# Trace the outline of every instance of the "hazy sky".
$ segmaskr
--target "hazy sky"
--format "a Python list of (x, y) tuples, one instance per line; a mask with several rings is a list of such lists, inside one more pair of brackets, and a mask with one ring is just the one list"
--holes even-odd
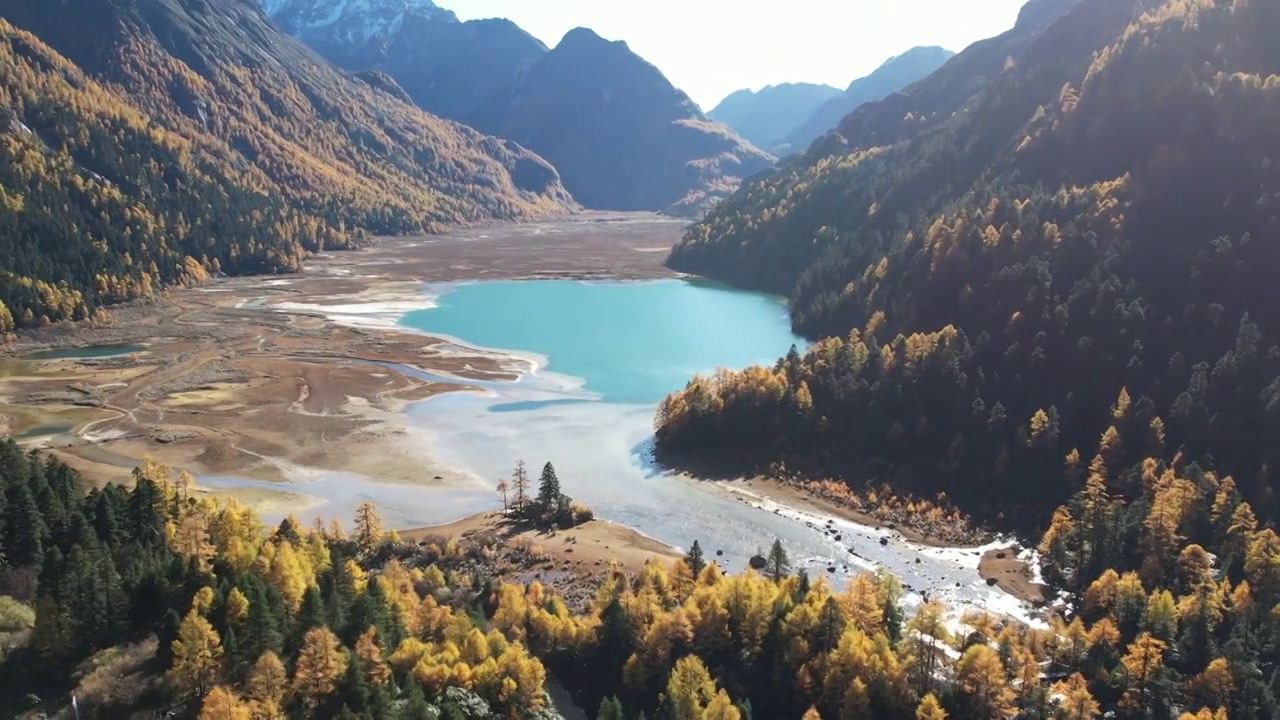
[(625, 40), (633, 50), (659, 68), (707, 111), (728, 94), (743, 87), (757, 89), (770, 84), (799, 81), (827, 83), (843, 89), (852, 80), (867, 74), (889, 57), (917, 45), (939, 45), (958, 52), (973, 41), (998, 34), (1011, 27), (1024, 0), (688, 0), (436, 0), (439, 5), (455, 11), (461, 19), (507, 17), (551, 47), (569, 30), (578, 26), (589, 27), (608, 40)]

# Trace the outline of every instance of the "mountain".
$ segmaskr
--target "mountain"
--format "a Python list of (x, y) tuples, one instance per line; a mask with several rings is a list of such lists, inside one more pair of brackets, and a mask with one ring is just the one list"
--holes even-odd
[(393, 85), (380, 89), (339, 73), (274, 27), (256, 6), (240, 0), (132, 0), (126, 4), (98, 0), (12, 0), (0, 12), (0, 82), (3, 86), (0, 185), (6, 211), (0, 214), (0, 325), (85, 317), (105, 303), (146, 294), (160, 285), (202, 277), (209, 272), (269, 272), (292, 269), (307, 250), (349, 246), (360, 233), (416, 233), (446, 223), (533, 216), (565, 210), (573, 204), (549, 163), (517, 145), (429, 115), (394, 97)]
[(1274, 3), (1165, 0), (1037, 0), (1008, 34), (976, 44), (908, 92), (865, 106), (842, 121), (837, 131), (773, 173), (754, 179), (690, 230), (669, 260), (673, 268), (789, 294), (796, 328), (822, 340), (808, 355), (792, 354), (770, 369), (697, 381), (664, 405), (657, 442), (664, 457), (707, 451), (724, 464), (783, 467), (802, 475), (891, 479), (900, 489), (932, 498), (940, 492), (984, 518), (1033, 528), (1090, 477), (1100, 492), (1139, 498), (1166, 466), (1218, 473), (1265, 518), (1280, 515), (1271, 474), (1280, 464), (1280, 447), (1259, 440), (1280, 431), (1280, 292), (1272, 276), (1280, 260), (1280, 178), (1273, 164), (1280, 151), (1280, 60), (1273, 39), (1280, 30), (1280, 12)]
[(863, 104), (880, 100), (930, 75), (956, 54), (939, 46), (913, 48), (888, 60), (868, 76), (854, 80), (843, 93), (824, 102), (790, 127), (784, 134), (775, 136), (773, 143), (766, 146), (781, 154), (803, 151), (814, 140), (835, 127), (840, 120)]
[(490, 107), (492, 115), (503, 119), (492, 131), (536, 150), (558, 168), (566, 186), (584, 206), (624, 210), (666, 209), (677, 214), (698, 214), (719, 198), (732, 192), (740, 181), (771, 166), (772, 157), (750, 145), (727, 128), (708, 119), (687, 95), (670, 84), (658, 69), (630, 51), (625, 42), (605, 40), (586, 28), (574, 29), (527, 73), (510, 98), (498, 97)]
[(393, 78), (418, 105), (435, 114), (483, 129), (494, 126), (493, 119), (478, 113), (495, 96), (510, 96), (520, 76), (549, 50), (543, 43), (508, 20), (488, 19), (460, 22), (454, 13), (424, 0), (263, 0), (263, 8), (281, 29), (302, 41), (340, 67), (355, 72), (376, 69)]
[(377, 70), (394, 79), (422, 109), (522, 143), (553, 163), (576, 199), (592, 209), (665, 210), (673, 213), (696, 215), (733, 191), (743, 179), (771, 166), (773, 158), (706, 116), (656, 69), (620, 42), (609, 43), (585, 28), (572, 31), (552, 50), (507, 19), (462, 21), (428, 0), (263, 0), (264, 9), (282, 29), (302, 40), (332, 62), (351, 72)]
[(771, 148), (809, 117), (821, 105), (841, 95), (841, 90), (831, 86), (807, 83), (788, 83), (768, 86), (757, 92), (745, 89), (734, 92), (707, 114), (710, 119), (721, 122), (758, 147)]

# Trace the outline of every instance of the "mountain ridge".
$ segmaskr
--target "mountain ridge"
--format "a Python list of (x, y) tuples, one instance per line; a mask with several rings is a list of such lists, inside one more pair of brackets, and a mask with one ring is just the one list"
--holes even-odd
[(747, 89), (738, 90), (725, 98), (713, 109), (706, 113), (708, 117), (724, 124), (758, 147), (770, 149), (806, 119), (822, 104), (840, 95), (842, 91), (832, 86), (809, 83), (783, 83), (764, 87), (758, 91)]
[[(952, 497), (985, 519), (1031, 529), (1077, 488), (1036, 483), (1067, 464), (1077, 478), (1088, 472), (1115, 493), (1135, 497), (1144, 452), (1234, 477), (1235, 488), (1269, 518), (1280, 513), (1269, 475), (1278, 453), (1240, 439), (1274, 425), (1280, 394), (1280, 302), (1266, 277), (1276, 262), (1277, 192), (1271, 158), (1280, 152), (1280, 57), (1268, 40), (1280, 29), (1280, 12), (1253, 3), (1167, 0), (1040, 0), (1006, 34), (976, 44), (909, 91), (860, 108), (807, 152), (749, 183), (691, 230), (670, 257), (673, 268), (790, 295), (795, 327), (822, 340), (807, 356), (794, 353), (765, 371), (701, 379), (669, 400), (660, 417), (659, 447), (669, 454), (703, 448), (721, 460), (744, 457), (749, 470), (785, 466), (792, 473), (892, 478), (899, 490)], [(1102, 452), (1091, 466), (1087, 454), (1102, 433)]]
[(803, 122), (797, 124), (778, 144), (790, 152), (802, 152), (815, 140), (836, 127), (843, 118), (864, 104), (882, 99), (926, 77), (943, 66), (956, 53), (937, 46), (918, 46), (888, 59), (870, 74), (854, 80), (841, 94), (828, 100), (813, 110)]
[[(423, 0), (425, 10), (415, 11), (388, 0), (368, 0), (356, 6), (349, 0), (279, 0), (269, 7), (285, 26), (330, 60), (349, 71), (380, 70), (396, 81), (420, 107), (486, 132), (515, 140), (553, 162), (574, 198), (594, 209), (662, 211), (696, 216), (737, 187), (740, 181), (771, 166), (775, 158), (710, 119), (650, 63), (632, 52), (624, 41), (607, 41), (585, 27), (572, 29), (551, 49), (508, 20), (458, 21), (455, 15)], [(302, 26), (289, 20), (309, 13), (325, 21)], [(345, 27), (362, 27), (356, 42), (343, 41)], [(621, 147), (627, 158), (625, 170), (611, 159)], [(556, 104), (576, 108), (574, 117), (552, 110)], [(341, 11), (354, 7), (360, 11), (344, 19)], [(653, 103), (666, 103), (659, 112), (647, 112)], [(631, 114), (615, 112), (622, 103), (631, 109)], [(608, 68), (616, 77), (602, 77), (600, 68)], [(575, 58), (570, 64), (560, 60), (567, 55)]]

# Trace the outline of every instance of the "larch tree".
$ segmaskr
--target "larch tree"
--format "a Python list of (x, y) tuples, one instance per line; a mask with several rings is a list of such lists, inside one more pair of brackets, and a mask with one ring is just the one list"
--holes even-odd
[(502, 497), (503, 505), (503, 514), (506, 515), (508, 510), (508, 494), (510, 487), (506, 480), (501, 480), (497, 483), (496, 490)]
[(338, 638), (327, 627), (317, 627), (307, 631), (298, 655), (293, 682), (294, 690), (301, 696), (304, 706), (312, 711), (329, 695), (334, 692), (346, 671), (348, 660)]
[(252, 720), (253, 716), (249, 705), (244, 702), (232, 691), (220, 685), (214, 687), (205, 696), (202, 702), (198, 720)]
[(664, 702), (668, 717), (672, 720), (705, 720), (705, 710), (716, 694), (715, 684), (702, 661), (695, 656), (687, 656), (677, 661), (668, 679)]
[(234, 587), (228, 592), (225, 604), (228, 623), (234, 628), (240, 628), (248, 618), (250, 609), (248, 600), (245, 594), (237, 587)]
[(992, 718), (1005, 717), (1013, 708), (1013, 693), (1006, 679), (1005, 670), (998, 653), (986, 644), (972, 645), (962, 656), (956, 667), (956, 678), (962, 698), (972, 711), (974, 717)]
[(740, 711), (733, 703), (727, 692), (721, 689), (716, 694), (709, 703), (703, 716), (704, 720), (741, 720), (742, 716)]
[(383, 656), (383, 651), (378, 641), (376, 628), (369, 626), (358, 639), (355, 646), (355, 654), (359, 661), (370, 687), (376, 687), (386, 685), (391, 678), (391, 670)]
[(1125, 677), (1125, 689), (1121, 701), (1121, 707), (1131, 711), (1138, 711), (1149, 706), (1158, 674), (1163, 666), (1163, 657), (1167, 644), (1148, 633), (1143, 633), (1129, 646), (1127, 654), (1121, 660)]
[(277, 655), (272, 651), (268, 650), (259, 657), (249, 675), (247, 683), (250, 698), (264, 708), (273, 708), (278, 711), (283, 704), (289, 689), (289, 681), (285, 667)]
[(1051, 693), (1060, 697), (1059, 706), (1059, 714), (1062, 720), (1093, 720), (1101, 713), (1101, 708), (1090, 692), (1085, 678), (1079, 673), (1074, 673), (1069, 677), (1055, 684), (1052, 688)]
[(352, 538), (363, 552), (370, 552), (382, 543), (383, 537), (382, 521), (374, 505), (370, 502), (364, 502), (356, 509), (354, 532)]
[(207, 620), (192, 609), (179, 625), (178, 637), (171, 644), (172, 663), (166, 675), (167, 681), (181, 697), (202, 697), (216, 682), (222, 664), (223, 650), (219, 635)]
[(917, 707), (915, 713), (916, 720), (947, 720), (947, 715), (940, 703), (934, 695), (930, 693), (925, 695)]

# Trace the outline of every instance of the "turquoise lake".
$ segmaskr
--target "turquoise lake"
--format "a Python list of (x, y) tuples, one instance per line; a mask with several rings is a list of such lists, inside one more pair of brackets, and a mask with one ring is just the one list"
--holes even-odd
[[(423, 457), (472, 479), (457, 486), (390, 484), (346, 473), (318, 473), (297, 477), (289, 490), (312, 501), (303, 517), (351, 517), (357, 504), (373, 501), (391, 527), (424, 527), (503, 507), (495, 487), (522, 460), (536, 478), (545, 462), (553, 462), (564, 493), (593, 509), (598, 518), (625, 525), (678, 549), (699, 541), (710, 557), (732, 573), (746, 569), (750, 557), (777, 540), (786, 547), (796, 568), (839, 585), (856, 573), (883, 568), (903, 579), (909, 602), (920, 602), (923, 593), (953, 605), (999, 603), (1010, 597), (986, 584), (976, 571), (981, 551), (928, 548), (907, 542), (891, 530), (867, 527), (774, 504), (741, 486), (710, 485), (661, 467), (653, 459), (653, 423), (656, 406), (667, 393), (683, 388), (693, 374), (773, 362), (801, 340), (790, 332), (786, 308), (779, 298), (733, 290), (715, 283), (673, 280), (631, 282), (497, 281), (423, 286), (423, 309), (402, 316), (401, 325), (478, 348), (502, 351), (533, 361), (515, 380), (462, 380), (400, 365), (397, 371), (434, 381), (470, 385), (472, 391), (442, 393), (405, 410), (421, 440)], [(202, 484), (279, 490), (279, 484), (232, 478), (201, 477)], [(570, 532), (546, 542), (577, 542)]]
[[(453, 337), (473, 346), (535, 354), (545, 359), (548, 372), (585, 380), (584, 390), (609, 403), (656, 404), (670, 392), (681, 389), (695, 373), (707, 373), (719, 367), (738, 369), (757, 363), (772, 364), (794, 343), (804, 347), (804, 341), (791, 333), (786, 305), (781, 298), (736, 290), (707, 281), (670, 280), (627, 282), (593, 282), (566, 280), (498, 281), (463, 284), (443, 289), (437, 307), (408, 314), (401, 324), (426, 332)], [(512, 404), (499, 410), (534, 409), (538, 404)]]

